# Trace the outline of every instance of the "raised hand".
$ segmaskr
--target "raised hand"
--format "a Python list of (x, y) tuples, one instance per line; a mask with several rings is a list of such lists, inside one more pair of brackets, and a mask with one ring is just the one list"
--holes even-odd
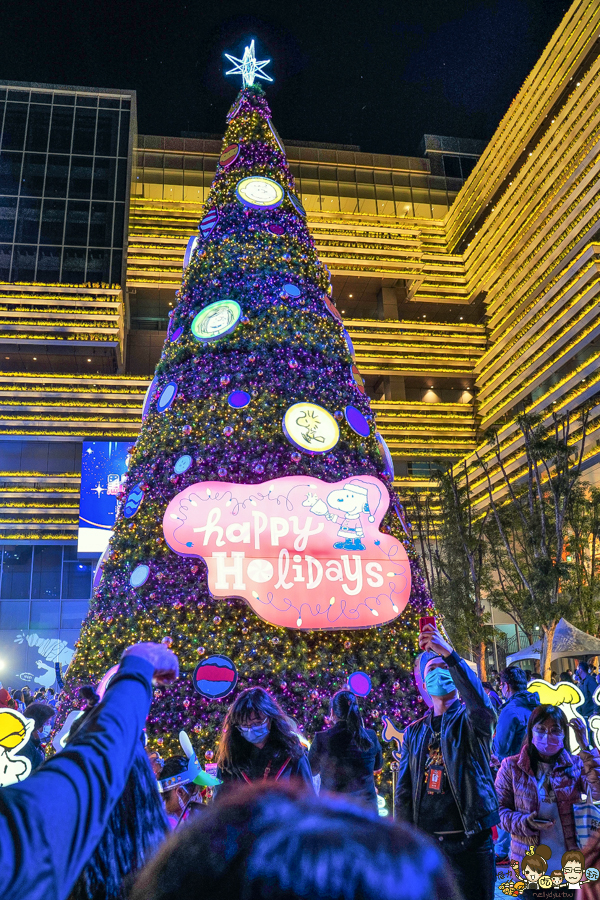
[(148, 661), (154, 668), (153, 682), (157, 684), (168, 684), (174, 682), (178, 676), (179, 672), (179, 665), (177, 656), (164, 644), (160, 644), (151, 642), (141, 642), (128, 647), (124, 652), (122, 657), (130, 655), (138, 656)]
[(427, 650), (431, 651), (445, 658), (453, 652), (453, 648), (441, 634), (437, 628), (431, 624), (426, 624), (419, 636), (419, 646), (422, 651)]

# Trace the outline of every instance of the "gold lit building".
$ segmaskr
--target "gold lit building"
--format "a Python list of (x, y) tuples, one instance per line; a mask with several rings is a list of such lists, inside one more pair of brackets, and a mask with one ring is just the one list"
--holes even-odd
[[(352, 338), (378, 423), (394, 457), (397, 486), (401, 493), (429, 487), (437, 467), (466, 459), (474, 472), (474, 489), (486, 500), (474, 452), (485, 445), (488, 428), (497, 429), (508, 468), (516, 473), (523, 458), (515, 421), (521, 410), (546, 414), (568, 408), (597, 392), (600, 379), (600, 233), (600, 5), (594, 0), (575, 0), (487, 145), (426, 135), (420, 158), (362, 153), (358, 147), (283, 142), (320, 256), (332, 273), (335, 300)], [(188, 239), (195, 232), (218, 161), (221, 142), (210, 136), (157, 137), (137, 134), (134, 92), (0, 83), (5, 142), (1, 147), (15, 177), (0, 173), (0, 387), (0, 536), (5, 559), (0, 588), (0, 630), (4, 599), (38, 602), (32, 592), (41, 551), (30, 554), (28, 598), (3, 585), (7, 570), (18, 581), (15, 546), (61, 548), (62, 572), (76, 561), (81, 440), (133, 440), (139, 428), (142, 402), (164, 340)], [(53, 144), (57, 108), (65, 121), (74, 109), (71, 143), (59, 152), (70, 155), (63, 219), (57, 144)], [(600, 482), (600, 420), (594, 418), (585, 456), (586, 479)], [(12, 146), (20, 127), (29, 136), (29, 122), (44, 122), (44, 104), (50, 109), (47, 144)], [(88, 144), (76, 134), (87, 127)]]

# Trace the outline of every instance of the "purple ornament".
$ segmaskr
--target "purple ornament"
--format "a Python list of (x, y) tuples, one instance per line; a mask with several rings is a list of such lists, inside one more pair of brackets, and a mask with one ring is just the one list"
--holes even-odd
[(249, 393), (245, 391), (233, 391), (228, 397), (229, 406), (235, 409), (239, 409), (243, 408), (249, 404), (251, 400), (251, 397)]
[(348, 679), (348, 687), (356, 696), (365, 697), (370, 693), (372, 687), (370, 678), (365, 672), (358, 671), (351, 674)]
[(353, 406), (349, 405), (345, 407), (345, 413), (346, 419), (350, 427), (359, 435), (363, 437), (368, 437), (370, 433), (370, 426), (366, 419), (359, 410)]

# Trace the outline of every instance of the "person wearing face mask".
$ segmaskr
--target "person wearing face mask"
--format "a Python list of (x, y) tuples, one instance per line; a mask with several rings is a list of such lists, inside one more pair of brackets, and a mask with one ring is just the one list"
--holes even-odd
[(54, 708), (42, 702), (33, 702), (26, 709), (24, 715), (34, 721), (35, 726), (27, 743), (19, 751), (19, 755), (24, 756), (30, 760), (32, 774), (45, 760), (45, 752), (42, 744), (49, 738), (51, 730), (51, 721), (55, 714)]
[[(586, 793), (594, 800), (600, 799), (600, 756), (597, 750), (588, 746), (586, 725), (578, 718), (568, 722), (561, 708), (549, 705), (539, 705), (531, 714), (528, 722), (526, 740), (520, 752), (503, 760), (496, 781), (502, 827), (511, 834), (510, 857), (520, 863), (530, 847), (545, 844), (551, 851), (548, 867), (550, 871), (562, 868), (562, 855), (568, 850), (577, 850), (577, 842), (573, 807)], [(567, 751), (569, 726), (573, 729), (580, 751), (576, 757)]]
[(284, 712), (272, 696), (261, 687), (245, 689), (236, 699), (229, 709), (224, 722), (217, 754), (217, 776), (223, 783), (213, 792), (216, 798), (227, 791), (228, 786), (236, 784), (270, 780), (303, 782), (308, 791), (314, 792), (311, 770), (306, 753), (299, 739), (295, 724)]
[[(539, 694), (527, 691), (527, 675), (522, 669), (513, 666), (504, 669), (500, 675), (500, 690), (505, 703), (500, 711), (492, 745), (492, 766), (499, 767), (503, 759), (519, 753), (523, 744), (527, 729), (527, 724), (532, 711), (539, 705)], [(510, 845), (510, 833), (499, 827), (495, 848), (496, 865), (507, 864)]]
[(491, 828), (499, 822), (498, 807), (490, 764), (490, 749), (496, 714), (479, 678), (459, 656), (439, 630), (431, 624), (426, 623), (418, 639), (422, 653), (418, 661), (419, 671), (431, 709), (424, 717), (408, 725), (404, 733), (396, 791), (396, 815), (433, 836), (449, 860), (465, 900), (493, 900), (496, 874)]

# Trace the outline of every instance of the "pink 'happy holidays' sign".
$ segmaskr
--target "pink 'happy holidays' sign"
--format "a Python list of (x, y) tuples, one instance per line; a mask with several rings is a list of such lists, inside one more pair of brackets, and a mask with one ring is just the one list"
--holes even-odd
[(408, 603), (411, 587), (410, 566), (403, 543), (377, 529), (389, 505), (389, 493), (382, 482), (371, 476), (351, 477), (333, 484), (305, 476), (290, 476), (255, 485), (210, 481), (194, 484), (177, 494), (168, 504), (163, 521), (164, 536), (171, 550), (183, 556), (200, 557), (208, 566), (208, 586), (214, 597), (242, 597), (260, 618), (276, 626), (307, 629), (355, 629), (385, 624), (396, 618)]

